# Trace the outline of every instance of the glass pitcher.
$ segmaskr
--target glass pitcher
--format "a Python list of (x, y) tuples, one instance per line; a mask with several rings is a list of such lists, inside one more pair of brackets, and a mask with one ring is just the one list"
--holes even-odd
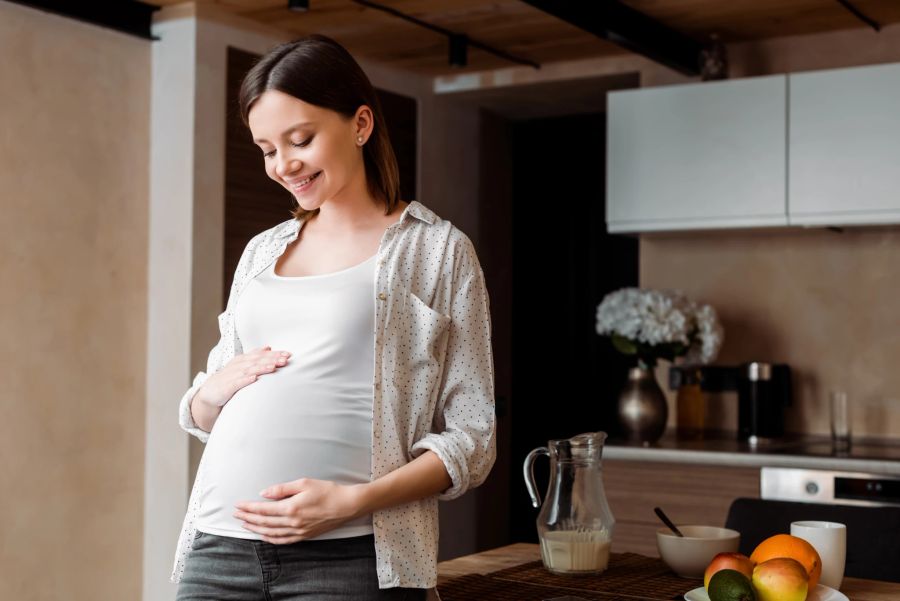
[(566, 439), (550, 440), (547, 447), (536, 448), (527, 455), (523, 468), (527, 488), (536, 509), (542, 503), (537, 492), (533, 472), (534, 461), (538, 455), (547, 455), (550, 459), (549, 487), (541, 510), (536, 521), (543, 564), (546, 569), (556, 574), (599, 574), (607, 569), (615, 521), (608, 505), (602, 480), (601, 458), (603, 445), (607, 437), (606, 432), (588, 432)]

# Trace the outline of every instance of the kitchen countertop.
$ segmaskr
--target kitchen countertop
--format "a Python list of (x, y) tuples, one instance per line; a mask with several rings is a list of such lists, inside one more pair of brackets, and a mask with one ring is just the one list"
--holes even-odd
[(603, 458), (613, 460), (631, 460), (755, 467), (771, 466), (851, 471), (900, 476), (900, 441), (880, 439), (866, 439), (854, 440), (848, 453), (837, 453), (832, 449), (830, 436), (817, 435), (788, 435), (774, 442), (762, 442), (755, 448), (735, 438), (734, 433), (719, 433), (702, 440), (679, 440), (673, 432), (667, 432), (660, 440), (649, 446), (610, 438), (604, 446)]

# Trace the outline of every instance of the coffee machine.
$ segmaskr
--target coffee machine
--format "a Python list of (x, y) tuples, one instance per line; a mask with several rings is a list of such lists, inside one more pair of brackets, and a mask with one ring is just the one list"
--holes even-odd
[(693, 378), (699, 378), (701, 391), (708, 393), (737, 392), (737, 438), (754, 447), (763, 442), (780, 438), (784, 435), (784, 412), (792, 403), (791, 371), (789, 365), (755, 361), (736, 365), (724, 366), (716, 365), (696, 367), (673, 366), (670, 370), (669, 385), (672, 390), (676, 390)]
[(736, 381), (739, 405), (738, 414), (738, 438), (746, 441), (752, 446), (756, 446), (759, 442), (780, 438), (784, 435), (784, 409), (791, 404), (791, 379), (789, 366), (782, 364), (774, 364), (763, 362), (752, 362), (737, 366)]

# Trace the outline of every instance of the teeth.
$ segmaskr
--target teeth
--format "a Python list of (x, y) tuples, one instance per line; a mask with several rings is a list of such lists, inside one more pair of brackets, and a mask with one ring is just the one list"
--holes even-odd
[(315, 175), (309, 177), (295, 184), (294, 185), (293, 187), (297, 188), (301, 187), (306, 184), (319, 174), (315, 174)]

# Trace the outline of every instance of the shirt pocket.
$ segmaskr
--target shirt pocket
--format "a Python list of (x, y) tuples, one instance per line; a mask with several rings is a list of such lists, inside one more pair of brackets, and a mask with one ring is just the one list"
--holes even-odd
[(401, 384), (406, 384), (410, 391), (420, 394), (424, 391), (430, 399), (439, 382), (446, 354), (451, 317), (432, 308), (423, 300), (410, 290), (406, 290), (405, 300), (400, 321), (401, 333), (399, 361)]

